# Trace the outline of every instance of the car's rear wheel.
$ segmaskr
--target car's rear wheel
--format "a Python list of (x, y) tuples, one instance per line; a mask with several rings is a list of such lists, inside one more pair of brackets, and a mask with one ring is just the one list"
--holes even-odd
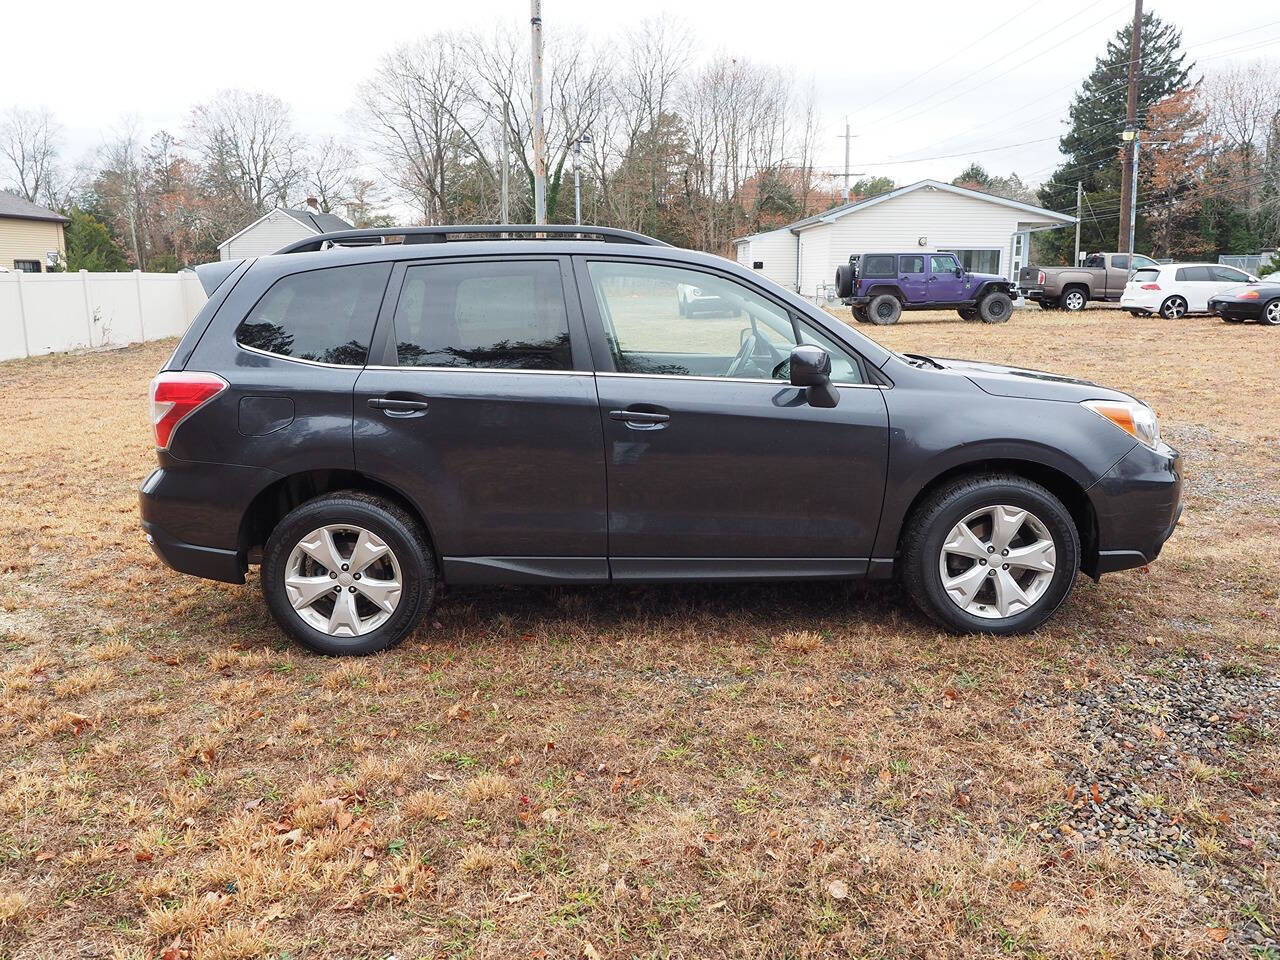
[(1160, 309), (1161, 316), (1166, 319), (1178, 319), (1186, 315), (1188, 307), (1188, 303), (1183, 297), (1174, 295), (1165, 300)]
[(978, 315), (985, 324), (1005, 323), (1010, 317), (1013, 307), (1011, 298), (1001, 290), (987, 294), (980, 302), (977, 307)]
[(1034, 630), (1052, 615), (1070, 593), (1078, 571), (1080, 554), (1079, 534), (1069, 512), (1059, 499), (1039, 484), (1014, 475), (991, 475), (956, 479), (937, 490), (914, 510), (904, 530), (901, 553), (902, 579), (908, 593), (923, 612), (950, 631), (1013, 634)]
[(364, 655), (388, 649), (410, 633), (434, 598), (436, 575), (432, 554), (419, 523), (396, 504), (355, 491), (345, 491), (316, 498), (294, 509), (275, 527), (264, 550), (261, 576), (263, 593), (272, 614), (287, 635), (316, 651), (336, 655)]
[(1061, 308), (1069, 312), (1077, 312), (1083, 310), (1087, 305), (1088, 300), (1087, 293), (1079, 288), (1070, 288), (1064, 292), (1060, 298), (1060, 304)]
[(1037, 302), (1039, 307), (1043, 310), (1049, 310), (1054, 309), (1056, 305), (1047, 301), (1042, 300)]
[(957, 312), (962, 319), (968, 322), (976, 321), (978, 318), (978, 310), (971, 308), (960, 308)]
[(860, 307), (856, 306), (852, 308), (853, 317), (860, 323), (866, 323), (870, 322), (866, 307)]
[(902, 310), (902, 306), (899, 300), (893, 294), (881, 294), (873, 299), (868, 306), (868, 314), (872, 323), (879, 325), (888, 325), (896, 323), (900, 317)]
[(1271, 326), (1275, 326), (1280, 325), (1280, 299), (1275, 299), (1266, 304), (1259, 316), (1260, 323)]

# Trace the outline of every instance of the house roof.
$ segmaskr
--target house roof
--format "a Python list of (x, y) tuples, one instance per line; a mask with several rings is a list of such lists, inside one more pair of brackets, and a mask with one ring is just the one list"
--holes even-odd
[(275, 214), (282, 213), (290, 217), (314, 234), (319, 234), (336, 231), (354, 229), (353, 225), (335, 214), (288, 208), (277, 208), (269, 211), (217, 245), (220, 249)]
[(68, 218), (45, 208), (30, 202), (25, 199), (7, 191), (0, 191), (0, 217), (58, 222), (63, 223), (70, 222)]
[(1046, 209), (1030, 204), (963, 187), (934, 180), (926, 179), (887, 192), (834, 207), (780, 228), (795, 233), (807, 228), (834, 221), (849, 214), (918, 190), (928, 188), (986, 201), (1018, 210), (1035, 216), (1040, 219), (1063, 225), (1075, 224), (1076, 217)]
[(280, 210), (306, 226), (310, 227), (317, 233), (324, 233), (351, 229), (355, 227), (341, 217), (331, 213), (319, 212), (314, 212), (304, 209), (280, 208)]

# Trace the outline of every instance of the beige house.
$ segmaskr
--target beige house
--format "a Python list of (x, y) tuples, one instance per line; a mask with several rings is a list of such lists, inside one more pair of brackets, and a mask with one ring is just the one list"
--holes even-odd
[(70, 221), (65, 217), (30, 202), (12, 193), (0, 191), (0, 270), (38, 273), (47, 271), (56, 264), (66, 264), (66, 251), (64, 225)]

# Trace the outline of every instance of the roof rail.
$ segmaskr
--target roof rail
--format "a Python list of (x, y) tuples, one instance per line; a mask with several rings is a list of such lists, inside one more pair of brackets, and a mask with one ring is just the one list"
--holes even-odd
[(397, 227), (346, 230), (320, 234), (297, 241), (278, 250), (277, 254), (318, 251), (333, 246), (371, 246), (386, 243), (386, 238), (401, 237), (403, 244), (442, 243), (452, 239), (470, 239), (478, 236), (506, 239), (517, 239), (511, 235), (526, 235), (519, 239), (537, 239), (562, 238), (661, 246), (670, 246), (664, 242), (642, 234), (618, 228), (580, 225), (474, 224), (464, 225)]

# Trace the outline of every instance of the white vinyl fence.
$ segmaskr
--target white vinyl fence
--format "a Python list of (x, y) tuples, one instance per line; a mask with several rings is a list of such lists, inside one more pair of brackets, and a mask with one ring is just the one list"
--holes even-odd
[(0, 360), (111, 345), (120, 345), (181, 335), (208, 298), (194, 273), (80, 273), (25, 274), (20, 272), (0, 273)]

